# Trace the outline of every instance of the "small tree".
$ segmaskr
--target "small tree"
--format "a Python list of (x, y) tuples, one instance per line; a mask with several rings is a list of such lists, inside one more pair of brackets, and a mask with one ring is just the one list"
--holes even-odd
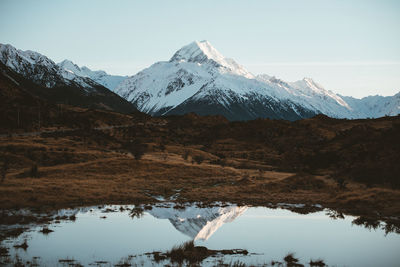
[(159, 148), (163, 153), (166, 149), (166, 147), (164, 142), (162, 141), (161, 143), (160, 141)]
[(91, 125), (86, 123), (84, 123), (80, 125), (80, 129), (79, 133), (81, 136), (83, 144), (83, 146), (86, 150), (88, 147), (90, 137), (94, 135), (94, 133), (92, 131)]
[(36, 164), (32, 165), (32, 166), (30, 170), (30, 177), (35, 177), (35, 178), (39, 177), (38, 168), (37, 164)]
[(188, 158), (190, 154), (189, 150), (185, 150), (183, 156), (182, 154), (182, 158), (185, 160), (188, 160)]
[(9, 158), (5, 156), (3, 160), (3, 164), (1, 170), (1, 183), (3, 183), (5, 179), (7, 172), (9, 168)]
[(138, 139), (134, 139), (136, 140), (132, 140), (125, 144), (125, 149), (129, 151), (134, 157), (136, 160), (140, 160), (145, 153), (146, 151), (146, 145), (141, 143)]
[(340, 176), (341, 177), (338, 177), (335, 179), (338, 187), (341, 191), (342, 190), (346, 189), (347, 183), (344, 178)]
[(345, 190), (347, 187), (347, 181), (344, 179), (343, 174), (340, 173), (336, 170), (331, 176), (336, 183), (337, 186), (339, 190)]
[(132, 219), (137, 218), (139, 219), (140, 218), (144, 215), (144, 211), (143, 209), (139, 207), (136, 207), (131, 210), (129, 215)]
[(204, 158), (203, 156), (199, 155), (198, 155), (193, 158), (194, 160), (197, 164), (201, 164), (203, 162)]

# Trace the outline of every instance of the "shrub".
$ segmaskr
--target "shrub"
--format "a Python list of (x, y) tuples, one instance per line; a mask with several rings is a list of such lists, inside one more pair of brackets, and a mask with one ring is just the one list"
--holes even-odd
[(9, 168), (9, 159), (6, 155), (3, 160), (3, 165), (1, 169), (1, 181), (0, 181), (1, 183), (4, 182), (7, 172)]
[(171, 262), (175, 262), (180, 263), (187, 261), (191, 263), (201, 262), (202, 260), (208, 256), (208, 252), (207, 248), (203, 247), (195, 247), (193, 241), (189, 241), (177, 247), (174, 247), (174, 248), (165, 254), (171, 259)]
[(210, 161), (211, 164), (214, 164), (219, 165), (223, 167), (226, 165), (226, 160), (224, 159), (218, 159)]
[(194, 161), (198, 164), (200, 164), (204, 161), (204, 157), (200, 155), (196, 155), (198, 156), (194, 156), (193, 160), (194, 158)]
[(226, 158), (224, 154), (218, 152), (214, 154), (219, 157), (221, 159), (225, 159)]
[(35, 164), (31, 166), (30, 173), (30, 177), (36, 178), (39, 177), (38, 167), (37, 164)]
[(140, 218), (144, 215), (144, 211), (143, 209), (139, 207), (137, 207), (133, 208), (130, 212), (129, 215), (132, 219), (136, 218)]
[(188, 158), (190, 154), (189, 150), (185, 150), (184, 155), (183, 153), (182, 157), (184, 160), (188, 160)]
[(136, 140), (132, 140), (129, 142), (125, 143), (125, 149), (133, 155), (136, 160), (140, 160), (145, 153), (147, 148), (145, 144), (142, 144), (137, 138)]
[(289, 264), (290, 263), (297, 263), (298, 261), (298, 259), (294, 257), (294, 253), (289, 253), (284, 257), (284, 261)]
[(339, 189), (343, 190), (346, 189), (347, 181), (344, 181), (346, 180), (342, 177), (339, 177), (335, 178), (335, 180)]
[(322, 259), (319, 259), (315, 260), (310, 260), (309, 265), (312, 266), (319, 266), (323, 267), (321, 266), (326, 266), (326, 265)]
[(161, 142), (159, 146), (159, 148), (163, 153), (166, 149), (166, 147), (164, 142)]

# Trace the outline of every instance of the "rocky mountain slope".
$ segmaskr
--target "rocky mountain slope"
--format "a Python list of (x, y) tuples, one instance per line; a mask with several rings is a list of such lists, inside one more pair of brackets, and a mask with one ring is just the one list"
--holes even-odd
[(0, 44), (0, 66), (2, 73), (17, 83), (20, 87), (34, 95), (50, 102), (67, 104), (84, 107), (98, 108), (127, 113), (136, 111), (135, 107), (130, 103), (108, 89), (87, 77), (82, 77), (61, 68), (51, 60), (45, 56), (33, 51), (22, 51), (17, 49), (10, 45), (6, 45)]
[[(360, 118), (376, 118), (388, 115), (393, 116), (400, 113), (400, 93), (389, 97), (371, 96), (360, 99), (335, 94), (309, 78), (293, 82), (287, 82), (265, 74), (255, 76), (232, 59), (226, 58), (207, 41), (192, 43), (181, 48), (166, 62), (158, 62), (130, 77), (110, 75), (103, 71), (93, 71), (86, 67), (80, 67), (67, 59), (57, 64), (37, 52), (17, 50), (10, 45), (0, 45), (0, 61), (4, 67), (22, 76), (43, 88), (34, 92), (38, 96), (58, 103), (66, 103), (87, 107), (93, 106), (123, 112), (130, 112), (136, 109), (155, 116), (166, 115), (178, 115), (192, 112), (202, 115), (222, 115), (231, 120), (247, 120), (263, 118), (294, 120), (311, 117), (317, 114), (324, 114), (331, 117), (355, 119)], [(108, 89), (116, 92), (119, 96), (112, 93)]]
[(385, 116), (397, 116), (400, 112), (400, 92), (392, 96), (388, 96), (386, 97), (377, 95), (365, 97), (361, 99), (345, 96), (341, 96), (343, 100), (345, 100), (348, 105), (353, 109), (356, 114), (355, 117), (358, 118), (377, 118)]
[[(349, 98), (345, 98), (325, 89), (320, 85), (309, 78), (294, 82), (287, 82), (268, 75), (261, 75), (255, 76), (233, 60), (225, 57), (221, 54), (207, 41), (192, 43), (183, 47), (175, 53), (168, 62), (158, 62), (120, 83), (115, 90), (120, 95), (132, 103), (141, 111), (154, 115), (161, 115), (182, 114), (194, 112), (200, 115), (223, 115), (231, 120), (244, 120), (260, 118), (268, 118), (293, 120), (310, 117), (321, 113), (332, 117), (343, 118), (354, 118), (377, 117), (384, 115), (395, 115), (399, 113), (399, 105), (395, 97), (385, 98), (385, 101), (375, 100), (381, 97), (372, 97), (373, 100), (353, 100)], [(368, 103), (374, 103), (371, 107)]]
[(74, 74), (78, 76), (83, 77), (89, 78), (94, 81), (113, 91), (121, 82), (127, 78), (127, 76), (111, 75), (102, 70), (94, 71), (90, 70), (87, 66), (80, 67), (69, 60), (65, 60), (57, 64), (59, 67), (66, 71)]

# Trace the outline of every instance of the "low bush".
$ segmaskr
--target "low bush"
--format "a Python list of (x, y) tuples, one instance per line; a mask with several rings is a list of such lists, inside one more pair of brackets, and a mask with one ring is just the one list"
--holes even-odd
[(197, 155), (193, 157), (193, 159), (197, 164), (201, 164), (204, 160), (204, 157), (200, 155)]
[(39, 173), (37, 164), (33, 164), (31, 167), (31, 168), (29, 173), (30, 177), (34, 178), (38, 178), (39, 177)]

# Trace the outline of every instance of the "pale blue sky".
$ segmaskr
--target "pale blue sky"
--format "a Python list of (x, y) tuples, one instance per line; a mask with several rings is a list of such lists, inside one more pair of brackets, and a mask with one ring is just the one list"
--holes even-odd
[(182, 0), (170, 1), (166, 0), (128, 1), (77, 0), (73, 1), (41, 0), (32, 1), (0, 0), (0, 42), (12, 44), (20, 49), (37, 51), (58, 62), (66, 58), (94, 69), (103, 69), (112, 74), (131, 75), (157, 61), (167, 60), (181, 47), (195, 40), (207, 40), (226, 57), (231, 57), (255, 74), (266, 73), (290, 81), (310, 77), (328, 89), (341, 94), (360, 97), (372, 94), (391, 95), (400, 91), (400, 0), (368, 0), (286, 0), (240, 1), (210, 0), (196, 1)]

